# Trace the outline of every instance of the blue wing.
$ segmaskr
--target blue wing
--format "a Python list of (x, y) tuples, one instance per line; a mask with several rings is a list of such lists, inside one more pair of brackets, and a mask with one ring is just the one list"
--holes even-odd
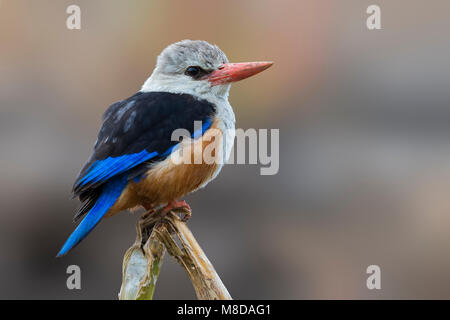
[[(87, 169), (87, 173), (81, 178), (80, 178), (75, 186), (75, 188), (91, 184), (95, 184), (109, 179), (126, 171), (131, 169), (144, 162), (152, 159), (158, 156), (160, 154), (155, 151), (150, 153), (144, 149), (143, 151), (133, 154), (128, 154), (116, 157), (109, 157), (103, 160), (97, 160)], [(201, 137), (206, 130), (212, 125), (212, 119), (207, 119), (202, 125), (202, 129), (196, 130), (191, 136), (195, 139)], [(162, 154), (162, 156), (167, 156), (173, 151), (178, 144), (171, 147)]]
[(57, 256), (58, 257), (65, 255), (86, 237), (95, 227), (114, 204), (119, 196), (120, 196), (127, 183), (127, 179), (123, 176), (119, 176), (109, 181), (102, 188), (101, 194), (93, 206), (81, 222), (68, 238), (59, 252)]
[(128, 154), (116, 157), (109, 157), (103, 160), (97, 160), (87, 169), (87, 173), (79, 180), (74, 188), (78, 188), (99, 183), (109, 179), (115, 176), (123, 173), (135, 167), (140, 164), (157, 156), (159, 152), (149, 152), (145, 150), (141, 151), (141, 152), (133, 154)]
[[(133, 96), (110, 106), (103, 116), (103, 123), (96, 142), (92, 156), (81, 171), (73, 187), (74, 197), (78, 196), (82, 202), (82, 204), (75, 215), (75, 222), (93, 207), (101, 193), (102, 185), (118, 175), (124, 174), (128, 180), (138, 181), (145, 173), (151, 163), (162, 161), (177, 148), (178, 141), (172, 141), (171, 136), (174, 130), (182, 128), (190, 132), (195, 139), (211, 127), (216, 109), (214, 105), (206, 101), (197, 99), (190, 95), (184, 94), (175, 94), (164, 92), (151, 92), (145, 93), (139, 92)], [(195, 128), (195, 121), (201, 121), (202, 129)]]
[[(215, 111), (215, 106), (208, 102), (199, 100), (189, 95), (158, 92), (145, 93), (141, 92), (129, 98), (113, 105), (105, 112), (103, 124), (92, 156), (81, 172), (74, 185), (74, 195), (79, 197), (83, 203), (75, 216), (75, 220), (86, 214), (83, 220), (69, 237), (57, 256), (64, 255), (88, 235), (115, 203), (130, 180), (141, 177), (147, 170), (149, 162), (162, 160), (177, 148), (178, 141), (171, 141), (172, 132), (176, 129), (182, 128), (187, 130), (191, 133), (193, 138), (198, 138), (211, 127)], [(201, 129), (195, 130), (194, 121), (202, 121)]]
[[(211, 126), (215, 111), (215, 106), (206, 101), (196, 99), (190, 95), (182, 94), (174, 94), (162, 92), (151, 92), (145, 93), (141, 92), (129, 98), (113, 105), (105, 112), (103, 124), (101, 129), (91, 158), (82, 170), (74, 185), (74, 195), (86, 198), (85, 192), (96, 188), (113, 177), (133, 169), (137, 170), (139, 165), (150, 161), (161, 161), (170, 154), (179, 142), (170, 139), (174, 130), (182, 128), (188, 130), (195, 139)], [(202, 121), (202, 130), (195, 131), (194, 121)], [(133, 172), (130, 179), (146, 171), (146, 167), (141, 166), (140, 172)]]

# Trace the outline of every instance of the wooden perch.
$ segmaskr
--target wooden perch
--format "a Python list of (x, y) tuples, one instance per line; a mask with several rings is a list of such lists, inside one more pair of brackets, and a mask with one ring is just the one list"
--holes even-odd
[[(137, 222), (137, 235), (135, 243), (126, 251), (123, 262), (123, 276), (119, 299), (124, 300), (152, 300), (158, 276), (161, 268), (164, 255), (166, 251), (184, 268), (190, 278), (199, 300), (231, 300), (231, 297), (215, 270), (184, 221), (172, 211), (162, 217), (161, 210), (153, 213), (144, 213)], [(181, 247), (177, 243), (177, 239)]]

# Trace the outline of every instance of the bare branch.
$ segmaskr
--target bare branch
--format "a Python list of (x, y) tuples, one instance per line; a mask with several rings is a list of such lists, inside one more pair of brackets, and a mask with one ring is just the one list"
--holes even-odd
[[(190, 278), (196, 292), (198, 299), (207, 300), (228, 300), (232, 299), (226, 288), (207, 257), (184, 222), (173, 211), (161, 217), (161, 210), (154, 213), (146, 213), (139, 220), (137, 224), (137, 237), (133, 246), (125, 253), (123, 265), (123, 278), (121, 290), (119, 294), (119, 299), (152, 299), (156, 283), (162, 263), (162, 259), (166, 250), (185, 270)], [(181, 247), (176, 243), (181, 243)]]

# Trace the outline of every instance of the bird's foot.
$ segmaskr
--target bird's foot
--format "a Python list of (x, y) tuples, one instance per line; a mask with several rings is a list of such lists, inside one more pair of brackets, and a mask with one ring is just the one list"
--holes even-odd
[(145, 219), (151, 215), (155, 213), (155, 209), (145, 209), (147, 210), (142, 216), (143, 219)]
[(167, 204), (167, 206), (162, 209), (162, 216), (168, 215), (167, 214), (171, 211), (178, 211), (178, 212), (182, 211), (183, 217), (182, 215), (181, 220), (185, 222), (188, 221), (191, 216), (191, 209), (189, 205), (183, 200), (181, 201), (171, 201), (171, 202)]
[(145, 219), (146, 218), (152, 214), (155, 213), (155, 210), (152, 204), (150, 203), (143, 203), (142, 206), (143, 206), (145, 210), (147, 210), (143, 215), (142, 217)]

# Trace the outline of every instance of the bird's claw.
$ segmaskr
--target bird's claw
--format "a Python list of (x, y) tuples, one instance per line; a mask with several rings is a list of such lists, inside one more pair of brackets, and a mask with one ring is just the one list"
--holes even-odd
[(169, 203), (166, 207), (164, 207), (161, 214), (163, 216), (167, 215), (170, 211), (172, 211), (176, 213), (182, 213), (181, 220), (184, 222), (188, 221), (191, 216), (191, 209), (189, 205), (183, 200), (181, 201), (173, 201)]
[(147, 210), (142, 216), (142, 219), (145, 219), (151, 215), (155, 213), (155, 209), (149, 209), (151, 210)]

